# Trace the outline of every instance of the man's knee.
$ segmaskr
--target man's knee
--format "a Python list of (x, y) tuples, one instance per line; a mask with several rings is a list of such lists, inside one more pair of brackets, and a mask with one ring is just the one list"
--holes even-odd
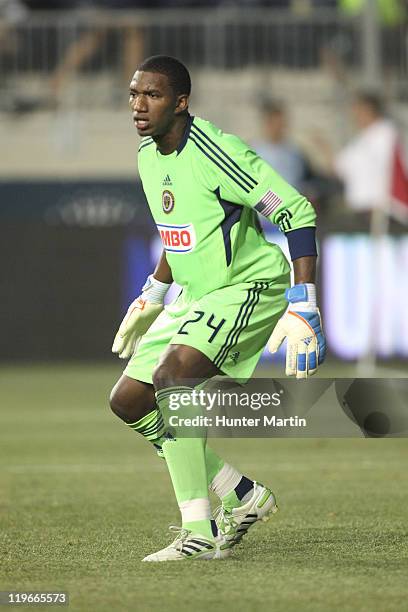
[(152, 378), (154, 387), (157, 391), (158, 390), (179, 385), (179, 378), (182, 371), (182, 362), (173, 356), (173, 358), (165, 359), (158, 364), (153, 372)]
[(109, 404), (112, 411), (120, 417), (124, 409), (124, 405), (126, 397), (124, 395), (120, 387), (120, 379), (112, 389), (109, 398)]
[(215, 375), (219, 372), (207, 356), (196, 349), (186, 345), (171, 345), (160, 360), (153, 373), (153, 384), (156, 391), (162, 389), (180, 385), (194, 386), (203, 379), (209, 378)]
[(116, 415), (127, 423), (131, 423), (136, 421), (155, 408), (155, 401), (154, 392), (152, 386), (129, 378), (123, 375), (113, 388), (109, 398), (109, 402), (111, 409)]

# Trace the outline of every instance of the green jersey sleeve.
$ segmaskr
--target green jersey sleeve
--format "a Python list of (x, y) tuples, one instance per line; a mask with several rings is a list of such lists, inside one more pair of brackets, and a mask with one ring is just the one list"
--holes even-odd
[(205, 180), (210, 183), (209, 187), (213, 190), (218, 189), (222, 199), (234, 203), (254, 208), (273, 223), (279, 226), (282, 231), (286, 233), (296, 229), (315, 226), (316, 215), (313, 207), (308, 200), (289, 184), (268, 164), (261, 158), (244, 142), (239, 138), (233, 135), (224, 133), (209, 122), (195, 120), (191, 128), (190, 137), (201, 151), (205, 160)]

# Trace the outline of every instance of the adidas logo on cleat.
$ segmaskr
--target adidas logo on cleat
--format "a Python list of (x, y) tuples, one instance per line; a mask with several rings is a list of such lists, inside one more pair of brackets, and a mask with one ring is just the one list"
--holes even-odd
[(222, 559), (227, 557), (231, 554), (230, 546), (226, 547), (227, 542), (225, 538), (219, 535), (213, 540), (209, 540), (197, 534), (194, 534), (188, 529), (171, 526), (170, 530), (178, 534), (175, 540), (168, 546), (144, 558), (143, 561), (153, 562), (185, 560), (203, 560)]
[(249, 500), (242, 505), (231, 509), (227, 508), (222, 505), (216, 510), (214, 515), (220, 535), (225, 537), (231, 547), (238, 545), (249, 529), (258, 521), (265, 522), (269, 520), (270, 516), (277, 511), (276, 499), (271, 490), (258, 483), (254, 482), (253, 493)]
[(194, 554), (194, 552), (198, 553), (206, 550), (213, 550), (214, 546), (208, 542), (189, 538), (186, 543), (182, 545), (181, 552), (185, 555), (190, 556)]

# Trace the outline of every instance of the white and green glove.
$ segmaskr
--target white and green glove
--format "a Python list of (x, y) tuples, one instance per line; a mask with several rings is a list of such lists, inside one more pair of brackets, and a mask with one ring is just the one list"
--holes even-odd
[(157, 280), (151, 274), (142, 289), (143, 293), (131, 303), (115, 337), (112, 347), (112, 352), (118, 354), (119, 358), (124, 359), (128, 359), (133, 355), (136, 350), (141, 338), (147, 331), (164, 308), (164, 298), (171, 285)]
[(326, 341), (322, 330), (320, 313), (316, 303), (316, 289), (314, 284), (309, 283), (295, 285), (285, 291), (285, 296), (289, 304), (288, 309), (278, 322), (268, 342), (268, 348), (271, 353), (275, 353), (287, 337), (286, 360), (286, 375), (298, 378), (306, 378), (314, 374), (320, 364), (324, 361), (326, 352)]

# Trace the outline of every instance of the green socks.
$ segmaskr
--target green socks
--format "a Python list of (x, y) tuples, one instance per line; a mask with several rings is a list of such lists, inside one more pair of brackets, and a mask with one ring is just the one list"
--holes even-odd
[(205, 452), (205, 456), (207, 472), (207, 482), (208, 488), (212, 490), (211, 484), (216, 475), (220, 472), (224, 464), (223, 458), (219, 457), (206, 443)]
[(148, 440), (153, 443), (158, 443), (161, 439), (165, 430), (164, 420), (160, 412), (156, 408), (139, 420), (133, 423), (127, 423), (130, 428), (144, 436)]
[[(194, 437), (183, 437), (179, 427), (172, 423), (164, 437), (162, 445), (163, 450), (182, 517), (182, 526), (211, 540), (214, 538), (211, 527), (211, 510), (208, 496), (206, 458), (205, 453), (205, 429), (198, 427), (188, 432)], [(193, 418), (200, 415), (201, 409), (188, 400), (193, 389), (189, 387), (172, 387), (156, 392), (156, 399), (165, 422), (169, 422), (170, 417), (176, 417), (177, 422), (184, 418)], [(169, 409), (170, 399), (173, 405), (177, 402), (178, 408), (176, 413)]]
[[(208, 445), (204, 444), (204, 451), (206, 482), (205, 497), (196, 499), (208, 499), (207, 487), (213, 491), (221, 500), (226, 508), (239, 507), (242, 503), (241, 499), (236, 490), (241, 494), (239, 487), (241, 481), (251, 482), (232, 466), (224, 462)], [(142, 435), (155, 446), (160, 457), (165, 455), (163, 445), (166, 439), (165, 434), (165, 423), (161, 412), (155, 408), (141, 419), (127, 425), (132, 429)], [(188, 446), (192, 445), (195, 452), (199, 452), (199, 463), (201, 466), (203, 439), (197, 446), (197, 438), (181, 438)], [(199, 534), (203, 529), (208, 533), (207, 527), (200, 525), (191, 525), (194, 521), (187, 521)], [(170, 395), (165, 395), (162, 400), (164, 404), (163, 409), (168, 410), (168, 399)], [(179, 488), (179, 482), (176, 487), (181, 491), (180, 495), (188, 497), (191, 493)], [(192, 389), (182, 387), (182, 393), (189, 393)], [(193, 417), (192, 406), (188, 412), (188, 418)], [(183, 505), (185, 516), (189, 517), (189, 511)], [(172, 457), (173, 469), (177, 471), (174, 461)], [(207, 511), (201, 511), (207, 517)], [(171, 450), (166, 457), (173, 454)], [(208, 523), (206, 517), (204, 525)], [(201, 488), (199, 495), (203, 494)], [(176, 391), (171, 391), (172, 396)]]

